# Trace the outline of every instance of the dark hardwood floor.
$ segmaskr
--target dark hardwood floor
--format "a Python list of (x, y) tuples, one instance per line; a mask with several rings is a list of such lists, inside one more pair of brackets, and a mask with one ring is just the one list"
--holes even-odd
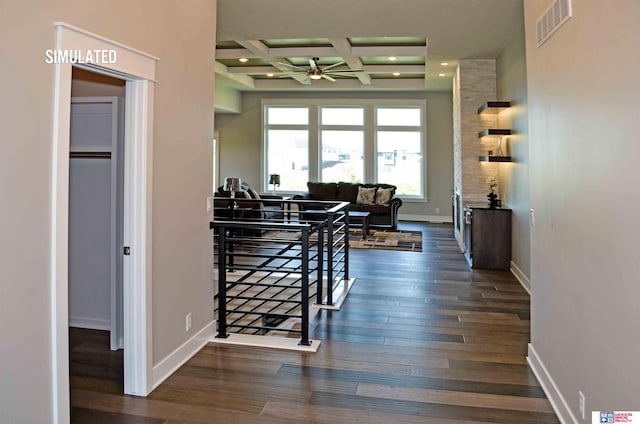
[(351, 249), (351, 273), (357, 281), (341, 311), (323, 311), (313, 324), (312, 337), (324, 340), (319, 351), (313, 354), (233, 346), (207, 346), (145, 399), (122, 395), (122, 354), (108, 351), (108, 334), (78, 329), (71, 332), (71, 398), (73, 423), (429, 423), (456, 424), (505, 423), (559, 423), (539, 384), (526, 365), (527, 344), (529, 339), (529, 296), (509, 272), (470, 271), (457, 246), (450, 225), (403, 223), (402, 229), (419, 229), (423, 231), (423, 253)]

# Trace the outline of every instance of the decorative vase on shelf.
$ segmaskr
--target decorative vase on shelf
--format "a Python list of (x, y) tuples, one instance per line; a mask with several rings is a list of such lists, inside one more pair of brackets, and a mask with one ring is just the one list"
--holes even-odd
[(496, 193), (492, 192), (490, 192), (487, 196), (489, 203), (490, 208), (496, 208), (500, 203), (498, 199), (496, 198), (498, 197)]
[(498, 200), (498, 196), (495, 191), (496, 191), (498, 184), (498, 179), (494, 176), (490, 176), (487, 180), (487, 185), (489, 186), (490, 192), (487, 196), (489, 203), (490, 208), (495, 208), (500, 205), (500, 201)]

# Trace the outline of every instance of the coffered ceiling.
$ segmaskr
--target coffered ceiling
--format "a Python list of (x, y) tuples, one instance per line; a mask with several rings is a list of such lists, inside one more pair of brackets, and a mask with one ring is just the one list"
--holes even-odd
[[(217, 82), (243, 91), (264, 90), (451, 90), (454, 72), (460, 59), (496, 58), (514, 31), (522, 30), (522, 0), (325, 0), (319, 1), (297, 0), (218, 0), (218, 15), (216, 59)], [(319, 79), (309, 78), (314, 73)]]

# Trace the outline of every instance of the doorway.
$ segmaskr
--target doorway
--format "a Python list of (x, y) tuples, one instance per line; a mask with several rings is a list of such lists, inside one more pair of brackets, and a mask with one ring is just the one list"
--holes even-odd
[[(151, 210), (152, 176), (151, 172), (152, 156), (153, 102), (155, 71), (157, 58), (65, 23), (55, 22), (56, 48), (62, 50), (113, 50), (118, 57), (115, 63), (76, 65), (80, 68), (96, 73), (125, 80), (124, 185), (123, 243), (131, 254), (123, 257), (123, 320), (128, 324), (124, 326), (124, 393), (145, 397), (153, 386), (151, 338)], [(52, 187), (51, 222), (51, 358), (54, 365), (51, 374), (54, 423), (68, 423), (70, 419), (69, 402), (69, 265), (69, 166), (72, 63), (56, 63), (52, 150), (53, 156), (51, 181)]]
[(69, 179), (69, 327), (104, 332), (109, 335), (109, 350), (124, 349), (123, 296), (123, 264), (124, 160), (124, 109), (125, 81), (80, 69), (74, 68), (72, 72)]

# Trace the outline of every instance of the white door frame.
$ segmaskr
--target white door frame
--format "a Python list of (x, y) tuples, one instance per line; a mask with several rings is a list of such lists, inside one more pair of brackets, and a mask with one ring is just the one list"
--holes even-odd
[[(125, 137), (124, 244), (131, 247), (131, 256), (126, 256), (123, 264), (124, 308), (125, 331), (124, 338), (124, 390), (126, 394), (145, 396), (151, 391), (152, 361), (151, 302), (151, 217), (153, 101), (156, 63), (158, 58), (61, 22), (56, 22), (56, 49), (85, 52), (99, 50), (114, 50), (116, 55), (114, 63), (76, 65), (90, 70), (126, 80)], [(51, 336), (53, 423), (60, 424), (70, 423), (69, 376), (68, 312), (69, 141), (72, 63), (55, 63), (55, 80), (51, 186), (52, 190), (51, 219)]]

